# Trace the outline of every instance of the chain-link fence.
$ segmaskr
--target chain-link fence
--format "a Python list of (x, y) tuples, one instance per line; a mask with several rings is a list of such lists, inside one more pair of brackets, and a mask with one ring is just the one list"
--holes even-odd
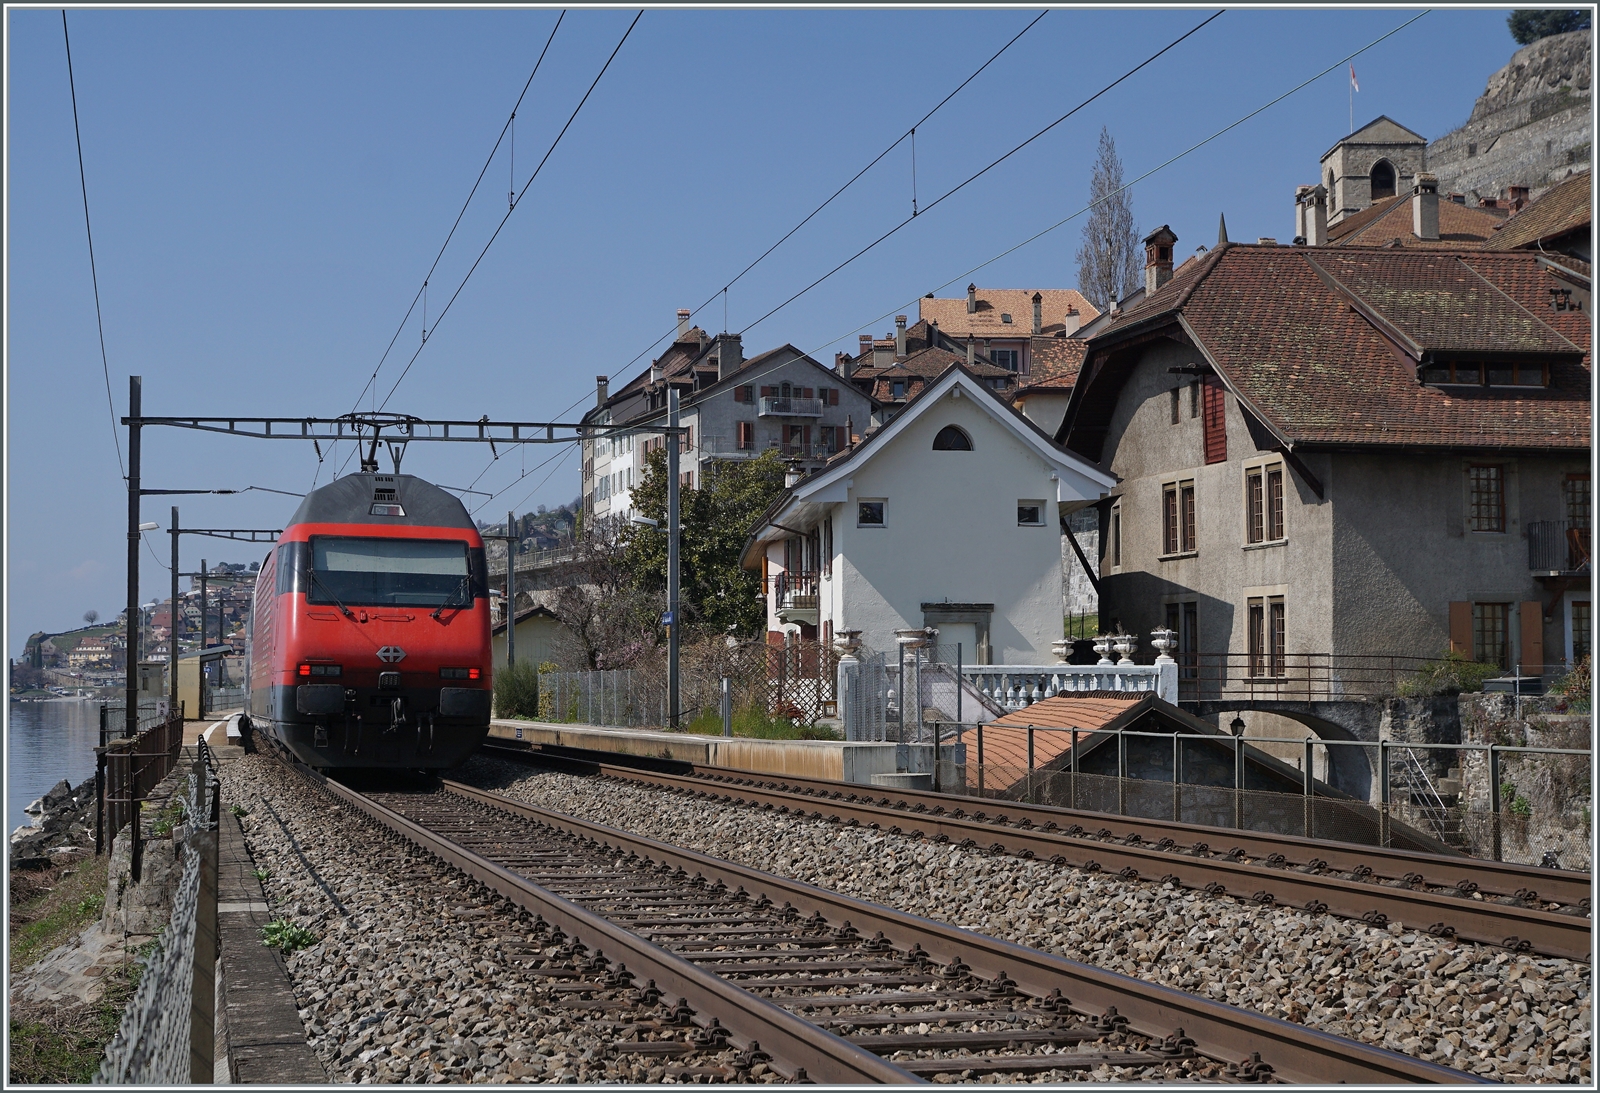
[(666, 688), (642, 673), (627, 669), (579, 672), (545, 672), (540, 674), (539, 715), (540, 720), (614, 727), (662, 726), (668, 719)]
[[(946, 792), (1217, 827), (1244, 829), (1429, 852), (1460, 852), (1471, 856), (1584, 871), (1592, 869), (1592, 795), (1589, 782), (1590, 754), (1587, 750), (1455, 744), (1421, 744), (1135, 732), (1107, 733), (1028, 726), (930, 723), (911, 742), (938, 743), (937, 785)], [(1296, 760), (1282, 757), (1290, 748), (1302, 751)]]
[(145, 962), (136, 991), (110, 1044), (94, 1081), (98, 1084), (172, 1085), (211, 1080), (215, 1001), (212, 987), (216, 946), (216, 784), (204, 762), (203, 758), (188, 779), (184, 810), (192, 831), (181, 847), (184, 863), (173, 898), (172, 915)]

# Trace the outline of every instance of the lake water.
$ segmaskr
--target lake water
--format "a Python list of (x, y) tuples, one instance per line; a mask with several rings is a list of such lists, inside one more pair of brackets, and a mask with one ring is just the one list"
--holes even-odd
[(6, 833), (32, 821), (22, 810), (64, 778), (74, 787), (95, 774), (95, 748), (99, 742), (99, 706), (97, 702), (47, 701), (43, 702), (9, 702), (6, 745), (9, 804)]

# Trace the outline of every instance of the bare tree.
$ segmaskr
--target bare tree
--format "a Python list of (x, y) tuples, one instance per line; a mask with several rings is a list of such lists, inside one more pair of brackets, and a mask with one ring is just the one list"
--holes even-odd
[(1076, 255), (1079, 266), (1079, 291), (1102, 313), (1129, 294), (1139, 285), (1139, 235), (1134, 223), (1131, 196), (1123, 187), (1122, 165), (1109, 130), (1103, 127), (1099, 140), (1098, 154), (1091, 178), (1090, 200), (1092, 207), (1082, 235), (1083, 242)]
[(613, 521), (599, 521), (575, 542), (575, 560), (568, 565), (566, 580), (550, 601), (550, 607), (567, 632), (574, 658), (586, 669), (608, 669), (628, 666), (656, 644), (656, 617), (664, 606), (664, 597), (640, 590), (626, 563), (623, 542), (626, 533)]
[(86, 624), (90, 626), (94, 626), (100, 616), (97, 610), (92, 609), (85, 612), (82, 617)]

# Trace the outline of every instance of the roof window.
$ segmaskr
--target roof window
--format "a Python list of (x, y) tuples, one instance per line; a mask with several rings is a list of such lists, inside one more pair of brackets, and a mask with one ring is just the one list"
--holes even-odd
[(940, 430), (934, 439), (932, 446), (933, 450), (950, 451), (971, 451), (973, 446), (970, 438), (966, 432), (954, 425), (947, 425)]
[(1004, 324), (1011, 324), (1013, 321), (1013, 316), (1009, 313), (1002, 313), (1001, 319)]
[(1432, 363), (1419, 368), (1419, 380), (1422, 384), (1436, 386), (1544, 387), (1549, 385), (1549, 366), (1541, 363), (1462, 360)]

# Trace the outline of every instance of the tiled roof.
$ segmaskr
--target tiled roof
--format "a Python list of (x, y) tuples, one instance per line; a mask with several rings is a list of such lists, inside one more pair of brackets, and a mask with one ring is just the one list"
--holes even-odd
[(1075, 381), (1084, 359), (1087, 343), (1075, 338), (1041, 336), (1030, 339), (1030, 373), (1026, 383), (1031, 387), (1070, 387)]
[(1328, 245), (1336, 247), (1355, 246), (1371, 247), (1392, 246), (1397, 239), (1401, 248), (1412, 249), (1461, 249), (1483, 245), (1505, 221), (1503, 215), (1491, 210), (1469, 207), (1442, 198), (1439, 203), (1440, 240), (1422, 240), (1413, 235), (1413, 217), (1410, 194), (1380, 199), (1367, 209), (1349, 217), (1328, 229)]
[(1554, 186), (1537, 200), (1500, 226), (1485, 245), (1486, 250), (1511, 250), (1529, 246), (1588, 226), (1592, 223), (1591, 174), (1586, 171)]
[[(1034, 726), (1034, 767), (1043, 767), (1066, 752), (1078, 739), (1111, 726), (1122, 728), (1150, 705), (1150, 695), (1100, 696), (1061, 695), (1036, 702), (1025, 709), (1008, 714), (984, 726), (984, 764), (1024, 769), (1028, 766), (1028, 726)], [(969, 761), (976, 762), (975, 742), (969, 741)]]
[[(1349, 444), (1586, 450), (1590, 434), (1590, 339), (1587, 312), (1553, 310), (1549, 290), (1559, 283), (1530, 252), (1465, 251), (1453, 253), (1230, 245), (1211, 250), (1186, 276), (1176, 278), (1089, 343), (1095, 366), (1087, 385), (1080, 379), (1065, 427), (1071, 446), (1094, 459), (1102, 458), (1098, 431), (1108, 421), (1130, 361), (1105, 357), (1116, 344), (1143, 331), (1164, 331), (1185, 341), (1188, 335), (1174, 325), (1180, 316), (1230, 387), (1290, 444)], [(1582, 361), (1552, 363), (1549, 389), (1436, 388), (1419, 384), (1415, 365), (1379, 327), (1384, 324), (1427, 349), (1467, 352), (1482, 348), (1504, 348), (1509, 337), (1534, 353), (1560, 350), (1564, 340), (1584, 351)]]
[[(1045, 332), (1061, 331), (1068, 308), (1075, 307), (1080, 314), (1080, 321), (1085, 324), (1100, 314), (1098, 310), (1075, 289), (980, 289), (976, 290), (977, 310), (968, 314), (966, 296), (954, 299), (924, 298), (919, 302), (919, 319), (936, 321), (942, 333), (951, 337), (1024, 338), (1032, 335), (1033, 294), (1040, 292), (1042, 321)], [(1011, 315), (1012, 323), (1004, 323), (1002, 315)]]

